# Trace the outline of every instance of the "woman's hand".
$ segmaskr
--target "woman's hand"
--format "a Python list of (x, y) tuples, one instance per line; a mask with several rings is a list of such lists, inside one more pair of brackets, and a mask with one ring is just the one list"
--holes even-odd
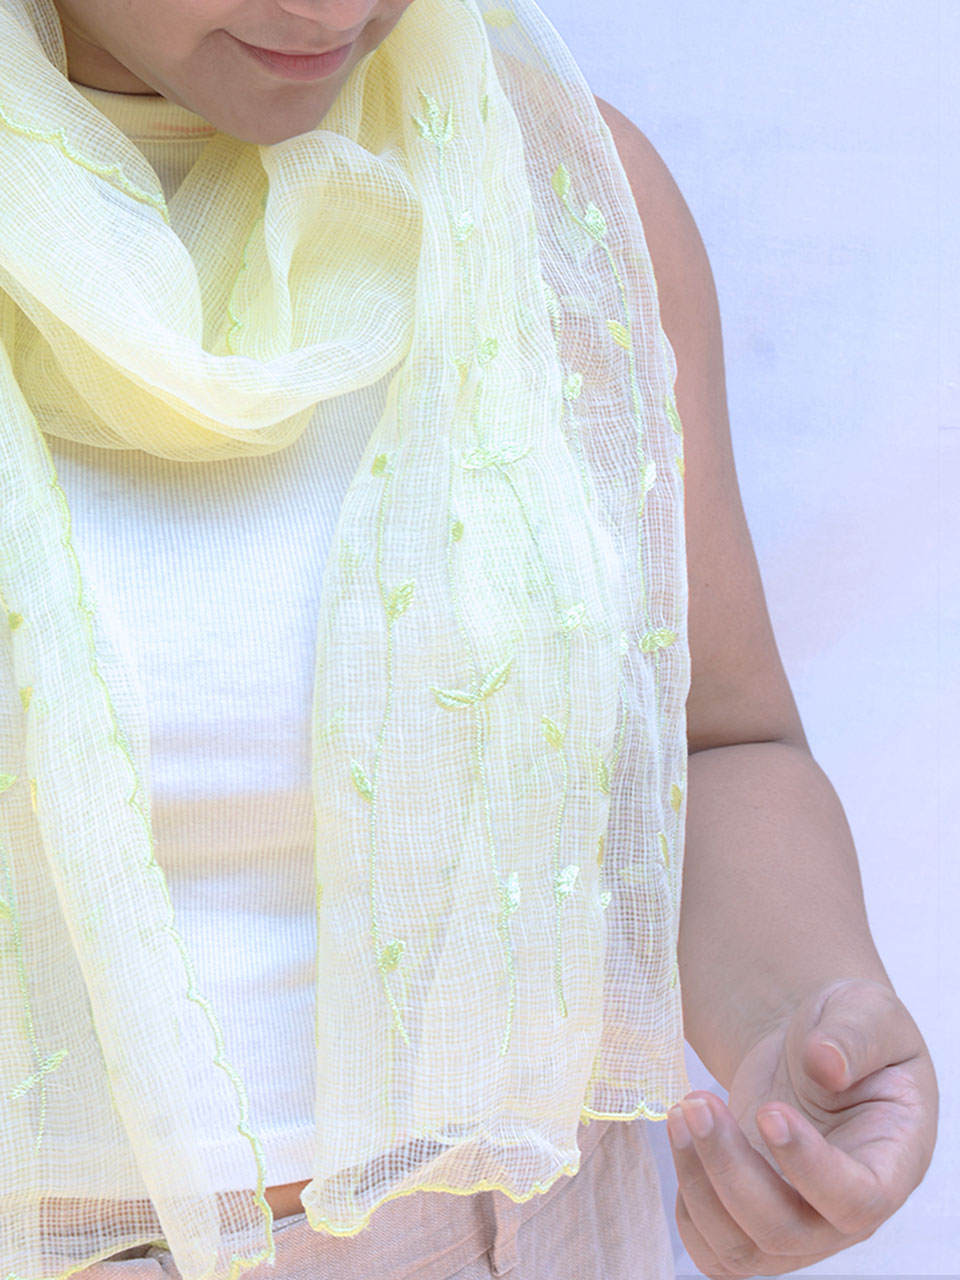
[[(868, 979), (849, 979), (818, 988), (772, 1030), (765, 1032), (745, 1055), (731, 1083), (728, 1106), (714, 1094), (695, 1091), (669, 1112), (668, 1129), (678, 1180), (676, 1217), (682, 1241), (695, 1265), (709, 1278), (780, 1275), (811, 1265), (869, 1237), (902, 1204), (923, 1178), (932, 1157), (937, 1130), (938, 1092), (935, 1072), (922, 1035), (905, 1006), (888, 986)], [(712, 1132), (697, 1136), (694, 1099), (701, 1099), (703, 1119), (712, 1121)], [(783, 1117), (789, 1140), (781, 1146), (771, 1121), (778, 1114)]]

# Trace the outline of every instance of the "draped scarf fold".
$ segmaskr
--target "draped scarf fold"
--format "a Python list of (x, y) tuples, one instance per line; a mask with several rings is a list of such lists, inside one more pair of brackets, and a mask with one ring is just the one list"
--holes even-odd
[[(0, 651), (0, 1273), (9, 1280), (51, 1280), (133, 1245), (164, 1240), (185, 1280), (231, 1280), (274, 1254), (262, 1145), (250, 1120), (247, 1090), (179, 932), (150, 822), (148, 713), (103, 628), (71, 536), (69, 496), (59, 485), (45, 436), (194, 463), (282, 450), (306, 430), (324, 434), (326, 402), (391, 374), (386, 404), (340, 509), (320, 594), (311, 725), (317, 914), (315, 1151), (302, 1201), (313, 1230), (356, 1235), (379, 1204), (419, 1189), (464, 1194), (495, 1187), (522, 1201), (578, 1169), (580, 1120), (658, 1118), (687, 1091), (676, 953), (686, 800), (687, 590), (684, 553), (682, 434), (673, 392), (675, 371), (638, 212), (612, 139), (570, 51), (533, 0), (416, 0), (384, 42), (356, 66), (316, 130), (263, 147), (216, 132), (169, 202), (141, 151), (69, 83), (60, 23), (51, 0), (0, 0)], [(217, 1192), (217, 1153), (197, 1142), (201, 1124), (222, 1133), (222, 1152), (245, 1152), (250, 1185)]]

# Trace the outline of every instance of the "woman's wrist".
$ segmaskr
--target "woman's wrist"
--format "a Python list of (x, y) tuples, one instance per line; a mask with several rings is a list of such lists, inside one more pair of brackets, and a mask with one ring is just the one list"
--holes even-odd
[(687, 826), (678, 955), (686, 1037), (713, 1076), (726, 1087), (748, 1048), (794, 1011), (817, 988), (841, 979), (866, 978), (893, 989), (869, 931), (855, 849), (843, 810), (831, 784), (806, 747), (790, 742), (739, 743), (697, 752), (689, 757)]

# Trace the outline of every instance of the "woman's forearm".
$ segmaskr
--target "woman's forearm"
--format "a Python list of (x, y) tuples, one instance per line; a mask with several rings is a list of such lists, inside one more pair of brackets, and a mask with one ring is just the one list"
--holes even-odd
[(874, 945), (867, 921), (856, 853), (843, 809), (829, 780), (803, 745), (777, 741), (729, 745), (695, 752), (689, 756), (686, 841), (678, 956), (686, 1037), (711, 1074), (727, 1089), (740, 1060), (764, 1029), (794, 1008), (814, 986), (844, 977), (866, 977), (892, 986)]

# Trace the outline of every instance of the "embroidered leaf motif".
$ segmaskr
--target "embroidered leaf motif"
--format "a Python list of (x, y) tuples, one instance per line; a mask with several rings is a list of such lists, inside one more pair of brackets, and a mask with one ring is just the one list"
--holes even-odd
[(586, 607), (585, 602), (579, 602), (563, 613), (561, 617), (560, 622), (562, 629), (569, 632), (574, 630), (581, 625)]
[(0, 774), (0, 793), (10, 788), (17, 780), (17, 775), (9, 774)]
[(401, 940), (395, 940), (384, 948), (380, 955), (379, 966), (384, 973), (389, 973), (396, 969), (399, 964), (403, 954), (405, 943)]
[(597, 851), (597, 865), (602, 867), (604, 858), (605, 835), (601, 834), (598, 840)]
[(558, 748), (562, 747), (564, 739), (563, 731), (560, 728), (550, 717), (543, 715), (541, 719), (542, 726), (545, 738), (551, 746)]
[(643, 468), (642, 477), (642, 485), (644, 493), (648, 492), (652, 488), (656, 481), (657, 477), (657, 468), (656, 461), (651, 459), (646, 462)]
[(12, 612), (7, 615), (9, 625), (11, 630), (14, 630), (21, 625), (23, 621), (23, 617), (20, 613)]
[(452, 541), (457, 542), (461, 539), (464, 531), (464, 526), (462, 521), (458, 519), (454, 523), (451, 529), (451, 535)]
[(606, 795), (610, 795), (610, 780), (608, 766), (602, 758), (598, 761), (596, 773), (599, 786), (601, 791)]
[(518, 908), (520, 899), (519, 878), (517, 872), (511, 872), (505, 878), (501, 877), (499, 886), (502, 911), (505, 916), (511, 916)]
[(29, 706), (33, 692), (33, 686), (27, 686), (25, 687), (21, 687), (19, 691), (21, 701), (24, 709), (26, 710)]
[(35, 1086), (45, 1076), (57, 1068), (67, 1055), (68, 1050), (62, 1049), (51, 1055), (42, 1062), (38, 1070), (8, 1092), (7, 1097), (12, 1100), (23, 1095)]
[(590, 201), (584, 215), (584, 222), (590, 234), (600, 243), (607, 235), (607, 226), (604, 216), (600, 210), (594, 203)]
[(9, 903), (2, 899), (0, 899), (0, 919), (11, 919), (13, 915), (12, 909)]
[(388, 456), (385, 452), (377, 455), (373, 462), (371, 469), (373, 475), (379, 475), (383, 473), (387, 464)]
[(454, 363), (459, 373), (461, 385), (465, 383), (469, 376), (469, 362), (461, 358), (455, 358)]
[(477, 694), (465, 690), (443, 689), (431, 686), (431, 690), (439, 705), (450, 708), (457, 708), (475, 703), (478, 699)]
[(640, 646), (643, 651), (649, 653), (672, 645), (677, 639), (676, 633), (666, 628), (660, 628), (644, 635), (640, 642)]
[(499, 461), (499, 454), (497, 450), (484, 447), (478, 447), (463, 456), (461, 465), (469, 469), (482, 469), (493, 465)]
[(359, 794), (368, 801), (372, 801), (373, 797), (373, 793), (371, 785), (366, 773), (359, 762), (351, 757), (351, 772), (354, 784)]
[(506, 683), (512, 662), (512, 658), (497, 667), (493, 668), (479, 684), (477, 692), (478, 699), (484, 699), (501, 688)]
[(464, 455), (460, 464), (469, 469), (481, 469), (495, 465), (504, 466), (516, 461), (527, 454), (532, 446), (523, 447), (517, 443), (509, 443), (497, 449), (480, 446)]
[(104, 911), (103, 905), (101, 903), (88, 913), (83, 922), (85, 931), (89, 933), (93, 933), (99, 929), (103, 917)]
[(557, 900), (560, 904), (567, 899), (573, 891), (576, 882), (579, 875), (580, 869), (578, 865), (567, 865), (556, 876), (555, 888)]
[(412, 600), (415, 584), (414, 580), (406, 580), (391, 590), (387, 598), (386, 609), (388, 617), (392, 620), (402, 615), (409, 606)]
[(682, 790), (678, 784), (672, 783), (670, 793), (671, 806), (675, 813), (679, 814), (682, 802)]
[(360, 553), (348, 543), (343, 543), (340, 550), (339, 559), (339, 564), (340, 570), (346, 579), (351, 579), (353, 574), (360, 563)]
[(685, 466), (683, 456), (675, 456), (675, 462), (681, 477), (685, 477)]
[(412, 117), (422, 137), (433, 142), (441, 150), (454, 134), (454, 128), (452, 118), (452, 107), (448, 108), (445, 114), (441, 117), (441, 110), (435, 99), (421, 89), (419, 93), (424, 106), (427, 117), (427, 122), (416, 116)]
[(630, 336), (628, 330), (619, 322), (612, 319), (607, 319), (607, 325), (609, 330), (615, 341), (624, 348), (629, 350), (631, 346)]
[(675, 403), (672, 397), (668, 395), (665, 398), (665, 405), (667, 416), (674, 431), (678, 436), (682, 436), (683, 432), (682, 425)]
[(464, 243), (471, 235), (475, 227), (475, 220), (473, 214), (468, 210), (462, 212), (457, 219), (455, 226), (456, 228), (456, 237), (459, 243)]
[(531, 445), (524, 447), (517, 443), (510, 443), (505, 445), (500, 448), (498, 462), (500, 466), (507, 465), (520, 459), (530, 452)]
[(577, 400), (581, 394), (583, 382), (583, 374), (580, 372), (573, 372), (566, 380), (564, 384), (563, 391), (564, 398), (569, 402)]
[[(422, 103), (424, 104), (429, 124), (424, 125), (426, 132), (425, 136), (432, 137), (434, 129), (438, 127), (440, 122), (440, 109), (435, 99), (430, 95), (426, 94), (423, 90), (419, 90)], [(417, 120), (418, 125), (424, 122)]]
[(488, 95), (484, 94), (482, 98), (481, 97), (480, 108), (481, 116), (484, 123), (488, 121), (489, 101)]
[(563, 163), (559, 164), (552, 177), (552, 186), (557, 195), (562, 199), (568, 195), (571, 181), (569, 173)]
[(326, 742), (342, 731), (344, 724), (344, 707), (339, 707), (334, 712), (329, 719), (324, 729), (319, 733), (319, 742)]
[(497, 28), (506, 28), (513, 24), (514, 20), (514, 14), (510, 9), (503, 8), (486, 11), (483, 16), (486, 23), (491, 26)]
[(600, 894), (600, 898), (601, 910), (606, 910), (612, 899), (612, 894), (610, 891), (606, 891)]
[(666, 836), (662, 831), (658, 835), (661, 854), (665, 866), (668, 870), (670, 866), (670, 857), (668, 844)]
[(561, 310), (558, 297), (551, 284), (541, 276), (541, 281), (548, 312), (554, 322), (560, 323), (561, 315)]
[(480, 699), (487, 698), (505, 685), (513, 659), (509, 658), (486, 674), (475, 690), (457, 689), (439, 689), (434, 685), (430, 685), (430, 690), (441, 707), (469, 707), (473, 703), (479, 703)]
[(497, 356), (499, 348), (498, 340), (494, 335), (485, 339), (480, 345), (477, 352), (477, 356), (478, 364), (482, 367), (488, 363)]

